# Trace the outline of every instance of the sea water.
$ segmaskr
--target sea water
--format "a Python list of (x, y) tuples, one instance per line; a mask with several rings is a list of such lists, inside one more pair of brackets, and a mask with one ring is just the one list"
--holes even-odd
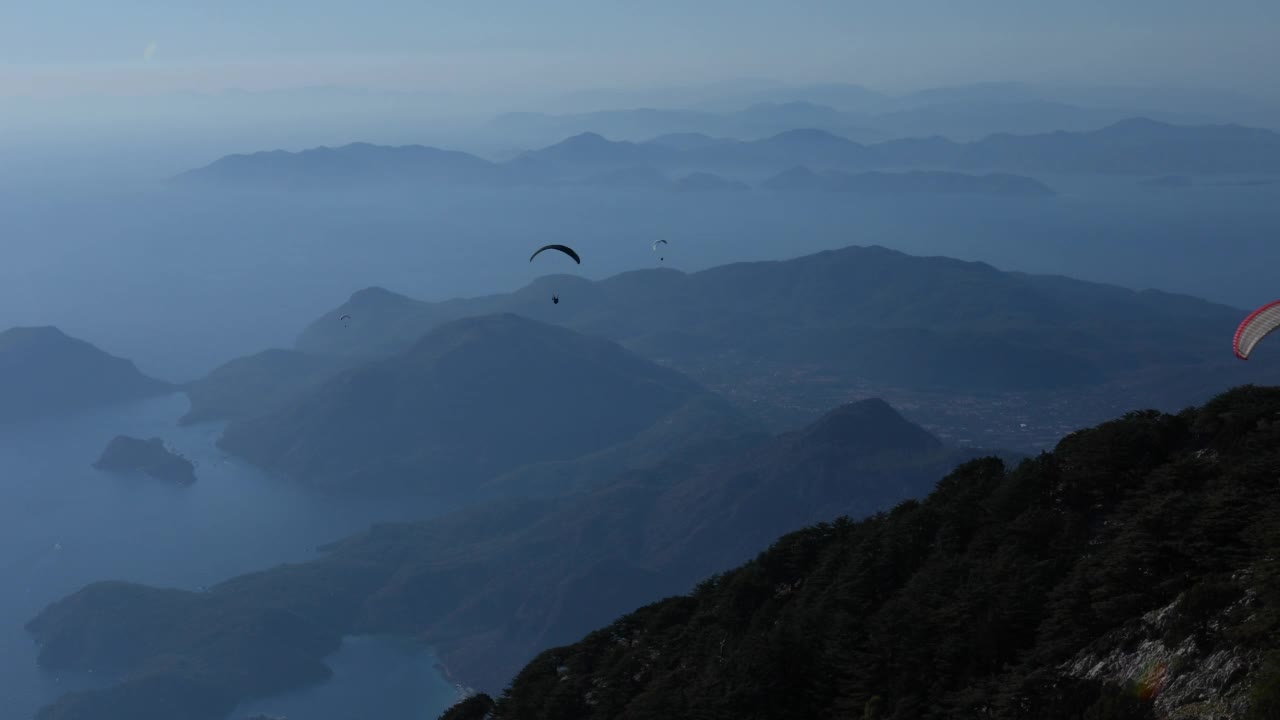
[[(123, 580), (195, 590), (246, 572), (317, 557), (316, 546), (365, 529), (371, 522), (419, 519), (440, 512), (438, 507), (387, 501), (357, 501), (320, 496), (226, 456), (214, 445), (221, 428), (216, 425), (181, 427), (175, 421), (189, 408), (185, 396), (176, 395), (60, 418), (0, 427), (0, 703), (6, 717), (27, 718), (65, 691), (104, 684), (111, 679), (86, 674), (42, 670), (35, 664), (38, 649), (23, 625), (47, 605), (96, 580)], [(388, 639), (351, 638), (328, 660), (335, 673), (329, 684), (265, 702), (272, 714), (312, 720), (353, 720), (353, 708), (377, 707), (380, 720), (434, 718), (457, 698), (457, 690), (438, 673), (431, 651)], [(118, 477), (91, 468), (108, 441), (118, 434), (161, 438), (196, 464), (197, 483), (186, 488), (143, 477)]]

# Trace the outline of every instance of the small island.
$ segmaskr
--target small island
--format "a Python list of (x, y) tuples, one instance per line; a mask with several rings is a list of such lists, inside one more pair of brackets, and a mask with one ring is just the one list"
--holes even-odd
[(94, 468), (115, 473), (143, 472), (150, 477), (188, 487), (196, 481), (193, 462), (169, 450), (160, 437), (146, 440), (125, 436), (117, 436), (107, 446), (98, 460), (93, 464)]

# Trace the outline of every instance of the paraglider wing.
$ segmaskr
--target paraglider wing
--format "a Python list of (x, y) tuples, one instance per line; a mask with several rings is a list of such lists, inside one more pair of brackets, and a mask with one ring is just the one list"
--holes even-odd
[(1259, 308), (1244, 319), (1236, 331), (1233, 341), (1233, 349), (1236, 356), (1242, 360), (1247, 360), (1255, 346), (1265, 337), (1280, 326), (1280, 301), (1275, 301)]
[(342, 315), (340, 319), (341, 321), (345, 321), (351, 319), (351, 315)]
[(559, 244), (551, 244), (540, 248), (531, 255), (530, 262), (538, 255), (544, 251), (549, 250), (557, 250), (571, 257), (577, 264), (581, 264), (581, 260), (577, 253), (571, 248), (567, 246)]
[(667, 240), (663, 239), (659, 239), (654, 242), (652, 247), (655, 251), (659, 244), (669, 244)]

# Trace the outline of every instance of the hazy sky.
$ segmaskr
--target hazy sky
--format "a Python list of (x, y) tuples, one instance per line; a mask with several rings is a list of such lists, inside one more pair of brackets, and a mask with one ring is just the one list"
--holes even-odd
[(1280, 65), (1280, 1), (1268, 0), (653, 0), (641, 3), (606, 0), (364, 0), (6, 0), (0, 9), (0, 95), (133, 94), (179, 90), (266, 89), (321, 84), (479, 92), (558, 91), (593, 86), (649, 86), (752, 77), (798, 82), (839, 80), (890, 90), (980, 80), (1023, 80), (1078, 83), (1192, 85), (1237, 89), (1273, 96), (1280, 86), (1273, 69)]

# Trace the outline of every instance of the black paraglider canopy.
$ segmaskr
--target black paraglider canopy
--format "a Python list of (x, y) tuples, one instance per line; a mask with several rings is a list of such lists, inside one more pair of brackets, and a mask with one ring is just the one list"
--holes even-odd
[(541, 247), (530, 256), (530, 262), (541, 253), (547, 250), (556, 250), (565, 254), (572, 258), (577, 264), (581, 264), (581, 260), (578, 254), (571, 248), (567, 246), (559, 244), (552, 244)]
[[(581, 264), (581, 260), (578, 254), (571, 248), (567, 246), (559, 244), (552, 244), (541, 247), (531, 255), (530, 262), (545, 250), (555, 250), (564, 253), (573, 259), (577, 264)], [(552, 295), (553, 304), (558, 304), (560, 300), (557, 294)]]

